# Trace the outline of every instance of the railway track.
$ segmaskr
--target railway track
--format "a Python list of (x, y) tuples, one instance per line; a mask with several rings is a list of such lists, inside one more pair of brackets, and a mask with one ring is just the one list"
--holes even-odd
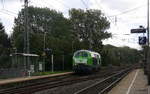
[[(26, 81), (24, 82), (20, 82), (14, 83), (11, 85), (7, 87), (1, 88), (0, 90), (0, 94), (29, 94), (28, 90), (29, 91), (32, 91), (29, 93), (32, 93), (35, 88), (37, 89), (40, 85), (40, 87), (44, 85), (46, 86), (48, 83), (52, 83), (56, 82), (63, 81), (63, 79), (64, 79), (68, 80), (66, 79), (70, 78), (74, 76), (71, 74), (67, 75), (53, 77), (48, 77), (40, 79)], [(33, 90), (29, 90), (32, 89), (33, 88)]]
[(91, 85), (76, 92), (73, 94), (105, 94), (113, 87), (122, 79), (132, 70), (130, 69), (127, 69), (123, 70), (117, 73), (107, 77), (108, 78), (106, 78)]
[[(103, 71), (99, 73), (96, 74), (98, 75), (82, 76), (74, 76), (76, 75), (64, 76), (65, 77), (61, 76), (60, 78), (46, 79), (42, 81), (31, 84), (26, 85), (17, 87), (9, 88), (2, 89), (0, 90), (0, 94), (32, 94), (32, 93), (44, 90), (53, 88), (62, 86), (69, 85), (76, 83), (78, 83), (84, 81), (90, 80), (98, 78), (107, 78), (103, 81), (99, 83), (101, 83), (108, 82), (106, 81), (111, 82), (107, 84), (113, 83), (111, 81), (111, 80), (109, 81), (110, 78), (114, 78), (112, 79), (117, 78), (121, 76), (117, 76), (120, 75), (120, 72), (119, 73), (118, 72), (119, 71), (121, 70), (115, 70), (112, 72), (112, 70), (108, 70), (110, 71)], [(83, 92), (87, 92), (87, 89), (90, 89), (88, 88), (85, 90), (76, 92), (75, 94), (94, 94), (94, 93), (80, 93)], [(122, 70), (121, 73), (122, 74), (123, 74)], [(98, 94), (96, 92), (95, 94)], [(117, 73), (119, 74), (116, 74), (117, 71)]]

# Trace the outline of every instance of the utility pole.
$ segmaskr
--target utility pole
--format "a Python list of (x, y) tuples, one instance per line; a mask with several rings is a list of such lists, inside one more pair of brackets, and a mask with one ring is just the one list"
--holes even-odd
[[(29, 54), (30, 53), (30, 49), (28, 48), (30, 48), (29, 41), (29, 32), (28, 19), (28, 0), (24, 0), (24, 4), (25, 8), (24, 14), (25, 18), (24, 17), (25, 21), (25, 25), (24, 38), (24, 53)], [(31, 70), (30, 69), (30, 60), (29, 56), (27, 56), (27, 60), (25, 60), (25, 62), (27, 66), (26, 65), (27, 69)]]
[(146, 66), (148, 66), (146, 68), (147, 72), (148, 76), (147, 74), (148, 78), (148, 85), (150, 85), (150, 62), (148, 61), (150, 61), (149, 57), (150, 53), (149, 48), (149, 0), (147, 2), (148, 6), (147, 4), (147, 35), (148, 39), (147, 37), (148, 41), (147, 39), (148, 44), (147, 42), (148, 48), (146, 59), (146, 64), (147, 62)]
[(148, 41), (147, 39), (148, 44), (147, 44), (149, 48), (149, 0), (148, 0), (147, 11), (147, 35)]
[[(92, 36), (93, 38), (92, 33), (93, 27), (94, 25), (90, 23), (88, 29), (86, 30), (89, 30), (89, 50), (92, 50)], [(87, 20), (88, 22), (89, 20), (88, 21), (89, 17), (91, 17), (90, 11), (86, 9), (86, 10), (88, 14), (86, 15), (90, 16), (86, 18)], [(91, 20), (91, 22), (92, 22), (92, 21)]]
[[(46, 25), (44, 33), (44, 40), (43, 38), (44, 42), (43, 47), (43, 52), (45, 52), (46, 46), (46, 39), (47, 29), (47, 25)], [(44, 65), (45, 63), (45, 59), (46, 57), (44, 55), (43, 60)], [(43, 26), (44, 28), (44, 25)]]
[[(45, 25), (44, 38), (44, 44), (43, 49), (45, 52), (46, 46), (46, 40), (47, 28), (47, 24)], [(43, 26), (44, 28), (44, 25)]]

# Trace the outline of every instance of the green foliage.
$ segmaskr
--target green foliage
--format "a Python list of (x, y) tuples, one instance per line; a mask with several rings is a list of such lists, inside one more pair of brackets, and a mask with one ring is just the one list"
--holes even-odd
[(107, 65), (109, 64), (114, 65), (118, 65), (131, 64), (138, 63), (141, 58), (142, 58), (141, 56), (141, 52), (135, 49), (134, 49), (127, 47), (117, 47), (110, 45), (105, 45), (103, 50), (102, 53), (102, 61), (103, 65)]
[(4, 67), (2, 68), (10, 66), (10, 61), (9, 63), (10, 57), (9, 59), (10, 49), (10, 38), (9, 40), (7, 33), (6, 35), (4, 27), (1, 22), (0, 23), (0, 67)]
[[(70, 17), (69, 18), (65, 18), (62, 13), (55, 10), (51, 10), (47, 8), (42, 8), (34, 7), (30, 6), (28, 9), (29, 32), (30, 52), (30, 53), (37, 54), (41, 56), (43, 54), (44, 40), (44, 32), (48, 32), (46, 34), (46, 48), (52, 49), (54, 56), (55, 67), (56, 66), (60, 67), (61, 64), (62, 66), (62, 55), (64, 55), (64, 60), (66, 69), (70, 69), (72, 65), (72, 56), (74, 52), (74, 51), (82, 49), (89, 49), (89, 42), (91, 41), (93, 48), (94, 52), (95, 51), (101, 52), (103, 46), (102, 44), (102, 40), (110, 37), (112, 35), (109, 33), (105, 31), (110, 27), (110, 24), (106, 17), (102, 14), (100, 10), (89, 10), (85, 11), (80, 9), (73, 9), (69, 11), (70, 15)], [(25, 9), (22, 9), (19, 13), (17, 18), (15, 20), (15, 25), (14, 25), (12, 38), (14, 45), (14, 47), (16, 47), (18, 52), (20, 53), (24, 52), (24, 38), (25, 34), (24, 27), (25, 26), (24, 21), (25, 16), (24, 13)], [(50, 60), (51, 62), (50, 57), (47, 56), (46, 59), (46, 69), (50, 68), (51, 65)]]
[(92, 45), (93, 50), (96, 51), (100, 51), (102, 48), (102, 40), (110, 37), (112, 35), (105, 30), (109, 29), (110, 25), (109, 21), (107, 19), (102, 13), (100, 10), (96, 10), (92, 9), (84, 11), (85, 10), (79, 9), (73, 9), (69, 11), (70, 17), (71, 23), (72, 21), (73, 32), (75, 36), (78, 40), (82, 39), (82, 40), (86, 46), (85, 45), (84, 49), (90, 49), (88, 45), (89, 45), (90, 42)]
[[(30, 50), (30, 54), (31, 53), (37, 54), (41, 56), (43, 53), (44, 49), (44, 32), (47, 32), (45, 37), (46, 41), (45, 45), (46, 47), (47, 48), (52, 49), (54, 55), (61, 55), (65, 53), (71, 53), (71, 45), (70, 40), (72, 40), (71, 33), (71, 26), (70, 21), (63, 16), (62, 13), (58, 12), (54, 10), (51, 10), (47, 8), (41, 8), (33, 7), (29, 7), (28, 12), (29, 10), (28, 17), (29, 23), (28, 25), (30, 30), (29, 31)], [(25, 52), (23, 51), (24, 45), (24, 38), (25, 34), (24, 29), (25, 24), (24, 23), (24, 9), (22, 9), (18, 16), (15, 20), (15, 25), (13, 29), (13, 35), (12, 37), (14, 41), (14, 46), (18, 49), (16, 50), (20, 53)], [(50, 57), (47, 57), (46, 60), (47, 64), (46, 69), (50, 69)], [(60, 61), (63, 59), (58, 57), (56, 61)], [(67, 63), (70, 61), (66, 62)]]
[[(64, 40), (68, 40), (70, 37), (69, 38), (70, 33), (69, 28), (70, 28), (70, 24), (69, 20), (68, 20), (62, 15), (63, 14), (54, 10), (51, 10), (47, 8), (41, 8), (33, 7), (29, 7), (29, 11), (28, 15), (30, 32), (30, 49), (31, 53), (41, 54), (43, 53), (44, 37), (44, 32), (47, 32), (46, 37), (46, 47), (49, 48), (53, 49), (54, 52), (60, 52), (61, 49), (64, 49), (64, 47), (62, 44), (60, 49), (57, 49), (60, 47), (60, 43), (63, 44), (67, 41)], [(16, 46), (19, 52), (23, 52), (23, 45), (24, 41), (23, 37), (24, 31), (24, 9), (21, 9), (23, 10), (19, 13), (18, 18), (15, 19), (15, 25), (14, 27), (13, 38), (15, 42), (15, 46)]]

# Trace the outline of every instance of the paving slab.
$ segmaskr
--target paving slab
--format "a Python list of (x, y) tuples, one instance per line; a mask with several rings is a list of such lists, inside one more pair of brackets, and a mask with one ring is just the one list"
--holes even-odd
[(150, 91), (149, 93), (150, 89), (148, 88), (150, 88), (147, 84), (147, 78), (144, 74), (144, 73), (143, 69), (137, 69), (135, 70), (130, 73), (122, 80), (116, 85), (117, 86), (113, 88), (108, 94), (150, 94)]

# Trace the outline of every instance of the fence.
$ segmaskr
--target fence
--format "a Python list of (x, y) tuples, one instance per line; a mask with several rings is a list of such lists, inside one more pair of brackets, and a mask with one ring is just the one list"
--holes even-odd
[[(53, 57), (53, 63), (54, 65), (53, 64), (54, 70), (55, 71), (68, 70), (72, 70), (72, 55), (59, 55), (55, 54), (53, 55), (54, 59)], [(50, 71), (52, 67), (52, 62), (51, 57), (50, 57), (46, 59), (45, 66), (45, 71)]]
[(0, 69), (0, 79), (12, 78), (21, 77), (25, 76), (25, 70), (21, 69), (11, 68), (7, 69)]

